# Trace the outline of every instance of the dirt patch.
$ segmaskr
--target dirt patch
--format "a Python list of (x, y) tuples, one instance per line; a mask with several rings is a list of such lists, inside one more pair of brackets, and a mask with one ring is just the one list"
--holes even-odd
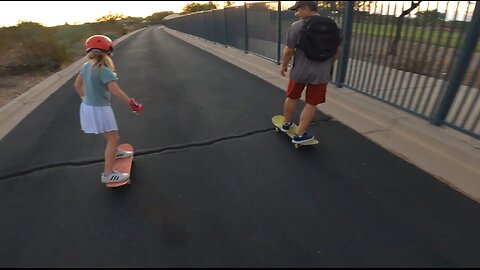
[(42, 81), (50, 76), (56, 72), (39, 72), (34, 74), (14, 75), (8, 75), (0, 76), (0, 108), (4, 106)]
[(83, 55), (73, 57), (75, 58), (62, 64), (58, 70), (50, 70), (45, 68), (29, 71), (21, 66), (12, 58), (10, 58), (0, 55), (0, 109), (4, 106), (33, 87), (57, 72), (65, 68), (81, 58)]

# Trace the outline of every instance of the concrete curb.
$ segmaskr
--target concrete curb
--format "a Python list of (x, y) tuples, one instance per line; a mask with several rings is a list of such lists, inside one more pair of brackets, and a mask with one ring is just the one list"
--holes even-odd
[[(31, 88), (1, 108), (0, 109), (0, 141), (20, 122), (39, 105), (69, 80), (78, 72), (81, 65), (87, 61), (87, 57), (83, 57), (65, 68), (57, 72)], [(142, 28), (119, 38), (113, 42), (114, 46), (115, 46), (133, 34), (146, 29), (147, 28)]]
[[(480, 203), (480, 141), (450, 128), (433, 126), (428, 122), (408, 113), (355, 91), (344, 88), (338, 88), (334, 85), (330, 84), (328, 88), (328, 101), (317, 108), (353, 129), (367, 138), (407, 161), (424, 170), (458, 191)], [(279, 75), (279, 65), (260, 57), (242, 51), (163, 27), (160, 27), (170, 34), (231, 63), (264, 80), (284, 90), (288, 79)]]

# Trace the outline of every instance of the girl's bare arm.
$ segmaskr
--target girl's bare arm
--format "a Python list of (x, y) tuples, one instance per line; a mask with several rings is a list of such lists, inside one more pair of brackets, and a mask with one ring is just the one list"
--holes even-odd
[(76, 78), (75, 82), (74, 83), (74, 87), (79, 96), (82, 97), (84, 96), (83, 81), (81, 75), (79, 74)]
[(129, 105), (130, 101), (130, 97), (121, 89), (116, 81), (112, 81), (106, 84), (111, 93), (123, 103), (127, 106), (131, 106)]

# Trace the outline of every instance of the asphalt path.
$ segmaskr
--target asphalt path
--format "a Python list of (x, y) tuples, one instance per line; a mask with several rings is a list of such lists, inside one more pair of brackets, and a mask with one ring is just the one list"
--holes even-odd
[(320, 142), (317, 146), (295, 149), (287, 136), (273, 131), (271, 117), (282, 112), (284, 91), (210, 54), (171, 36), (156, 26), (137, 33), (117, 46), (114, 57), (121, 87), (145, 106), (144, 113), (138, 117), (117, 101), (113, 100), (122, 142), (131, 143), (135, 149), (131, 185), (110, 190), (100, 183), (103, 161), (104, 139), (100, 136), (82, 134), (78, 114), (80, 101), (73, 88), (73, 78), (28, 116), (0, 142), (0, 267), (475, 267), (480, 266), (480, 205), (427, 173), (376, 145), (351, 129), (318, 111), (310, 129)]

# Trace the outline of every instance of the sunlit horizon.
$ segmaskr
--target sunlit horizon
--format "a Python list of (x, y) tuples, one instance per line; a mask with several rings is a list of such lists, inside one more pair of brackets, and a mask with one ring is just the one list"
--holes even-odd
[[(210, 1), (112, 1), (0, 1), (0, 27), (6, 27), (15, 26), (24, 21), (39, 23), (44, 26), (49, 27), (67, 24), (73, 25), (96, 22), (96, 19), (109, 14), (121, 14), (127, 17), (140, 17), (144, 18), (158, 12), (169, 11), (180, 13), (185, 5), (193, 2), (200, 3), (207, 3)], [(234, 1), (235, 5), (242, 4), (250, 1)], [(223, 1), (213, 1), (218, 3), (219, 8), (223, 8)]]
[[(6, 27), (15, 26), (22, 22), (34, 22), (49, 27), (67, 24), (72, 25), (78, 25), (86, 23), (94, 23), (97, 19), (109, 14), (120, 14), (127, 17), (140, 17), (144, 18), (158, 12), (171, 11), (175, 13), (180, 13), (185, 5), (193, 2), (200, 3), (207, 3), (210, 1), (0, 1), (0, 27)], [(458, 14), (456, 12), (456, 5), (450, 5), (446, 11), (446, 6), (445, 2), (439, 1), (423, 1), (419, 8), (421, 10), (433, 10), (436, 6), (442, 11), (446, 13), (446, 19), (470, 20), (473, 8), (469, 10), (470, 6), (468, 1), (459, 1)], [(401, 12), (403, 6), (407, 7), (412, 3), (409, 1), (379, 1), (380, 5), (376, 11), (378, 13), (395, 15), (398, 16)], [(399, 6), (394, 13), (393, 8), (387, 12), (386, 5), (396, 2)], [(243, 5), (244, 3), (261, 2), (266, 1), (233, 1), (235, 5)], [(218, 4), (219, 9), (223, 8), (224, 1), (212, 1)], [(286, 1), (284, 2), (292, 5), (295, 1)], [(369, 12), (374, 13), (373, 7)], [(468, 9), (469, 13), (465, 14)]]

